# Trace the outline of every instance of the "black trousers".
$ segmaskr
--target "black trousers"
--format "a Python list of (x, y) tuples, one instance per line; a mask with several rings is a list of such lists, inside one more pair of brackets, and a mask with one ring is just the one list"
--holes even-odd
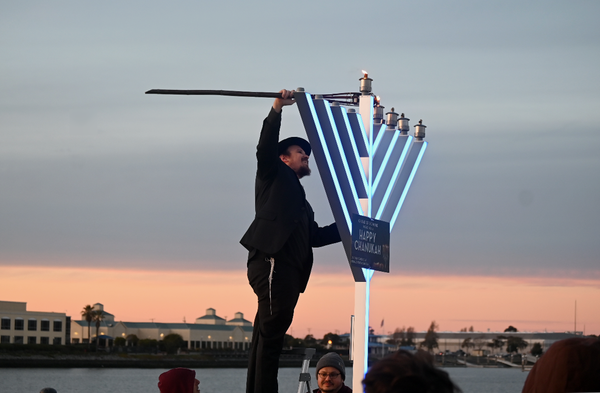
[(248, 280), (258, 299), (258, 310), (254, 321), (252, 343), (249, 358), (246, 393), (277, 393), (278, 389), (277, 374), (278, 376), (279, 359), (283, 346), (285, 333), (291, 325), (294, 311), (300, 292), (300, 272), (298, 268), (285, 263), (281, 256), (275, 257), (273, 271), (271, 276), (271, 263), (268, 256), (261, 252), (255, 252), (248, 261)]

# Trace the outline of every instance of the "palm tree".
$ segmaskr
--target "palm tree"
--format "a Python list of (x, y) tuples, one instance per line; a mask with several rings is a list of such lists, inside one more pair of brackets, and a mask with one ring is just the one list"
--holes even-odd
[(86, 305), (81, 312), (81, 314), (82, 318), (88, 322), (88, 346), (90, 345), (91, 341), (91, 323), (93, 319), (94, 312), (95, 312), (91, 305)]
[(104, 318), (104, 312), (101, 310), (94, 310), (93, 315), (93, 321), (95, 322), (96, 330), (96, 348), (98, 348), (99, 344), (99, 331), (101, 323)]

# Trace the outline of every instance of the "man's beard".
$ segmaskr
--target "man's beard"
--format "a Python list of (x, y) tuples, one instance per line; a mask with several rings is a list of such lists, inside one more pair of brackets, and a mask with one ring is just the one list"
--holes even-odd
[(311, 170), (307, 164), (306, 166), (302, 166), (298, 169), (296, 173), (299, 179), (303, 178), (304, 176), (308, 176), (311, 174)]

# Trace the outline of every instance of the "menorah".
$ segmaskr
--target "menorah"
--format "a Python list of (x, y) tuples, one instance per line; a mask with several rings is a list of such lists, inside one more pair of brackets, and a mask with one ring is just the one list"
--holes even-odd
[(424, 140), (426, 126), (420, 121), (415, 127), (414, 137), (409, 134), (409, 119), (395, 112), (394, 108), (383, 117), (383, 109), (378, 98), (371, 93), (371, 80), (366, 73), (361, 80), (361, 93), (358, 99), (358, 111), (328, 100), (324, 96), (307, 94), (303, 88), (298, 88), (294, 95), (333, 214), (336, 222), (355, 282), (355, 305), (353, 322), (351, 355), (353, 360), (353, 391), (362, 392), (361, 382), (367, 369), (368, 349), (370, 283), (375, 270), (389, 271), (389, 265), (380, 270), (353, 261), (353, 255), (356, 251), (356, 236), (353, 237), (353, 226), (357, 225), (357, 217), (366, 217), (388, 223), (390, 233), (394, 226), (427, 146)]
[[(372, 94), (372, 80), (365, 71), (360, 81), (360, 93), (309, 94), (302, 88), (297, 89), (294, 95), (313, 153), (355, 282), (355, 306), (352, 327), (353, 391), (362, 392), (362, 380), (368, 364), (368, 350), (370, 282), (375, 270), (389, 272), (389, 234), (394, 226), (427, 146), (424, 140), (426, 126), (420, 121), (415, 125), (414, 137), (409, 134), (409, 119), (391, 109), (384, 118), (380, 99)], [(253, 97), (281, 97), (281, 93), (216, 90), (168, 90), (152, 89), (146, 94), (217, 95)], [(383, 228), (388, 238), (375, 244), (375, 235), (380, 235)], [(369, 249), (359, 245), (365, 242), (376, 248)], [(371, 252), (366, 258), (356, 256)], [(363, 240), (359, 228), (368, 228), (362, 231)]]

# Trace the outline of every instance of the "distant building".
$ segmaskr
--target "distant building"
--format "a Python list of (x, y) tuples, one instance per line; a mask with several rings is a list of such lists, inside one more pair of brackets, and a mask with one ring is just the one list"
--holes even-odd
[[(243, 313), (237, 311), (234, 318), (228, 321), (216, 315), (215, 309), (208, 308), (205, 315), (196, 319), (194, 323), (127, 322), (120, 321), (116, 322), (113, 314), (105, 312), (102, 304), (96, 303), (92, 308), (103, 311), (104, 319), (101, 323), (98, 335), (99, 335), (100, 343), (110, 347), (113, 338), (120, 337), (127, 339), (135, 335), (139, 339), (151, 339), (162, 340), (166, 335), (174, 333), (180, 335), (186, 343), (187, 349), (227, 349), (248, 350), (252, 339), (252, 323), (243, 318)], [(72, 343), (89, 343), (88, 328), (88, 323), (84, 320), (71, 320)], [(95, 322), (91, 323), (91, 339), (95, 339), (96, 334)]]
[[(560, 340), (573, 337), (581, 337), (582, 333), (562, 332), (436, 332), (438, 337), (438, 347), (435, 352), (455, 352), (461, 350), (468, 353), (481, 356), (497, 353), (505, 353), (506, 342), (509, 337), (517, 337), (521, 338), (528, 344), (526, 348), (520, 352), (525, 353), (530, 351), (534, 344), (539, 343), (544, 352), (554, 343)], [(388, 335), (369, 335), (369, 354), (378, 357), (399, 349), (399, 345), (388, 343), (392, 336)], [(415, 336), (413, 339), (416, 349), (424, 341), (426, 332), (415, 332)], [(492, 348), (488, 346), (493, 340), (500, 338), (504, 343), (503, 348)]]
[(3, 344), (40, 344), (61, 345), (70, 343), (70, 329), (71, 323), (70, 318), (63, 313), (32, 311), (26, 311), (26, 302), (0, 301), (0, 342)]

